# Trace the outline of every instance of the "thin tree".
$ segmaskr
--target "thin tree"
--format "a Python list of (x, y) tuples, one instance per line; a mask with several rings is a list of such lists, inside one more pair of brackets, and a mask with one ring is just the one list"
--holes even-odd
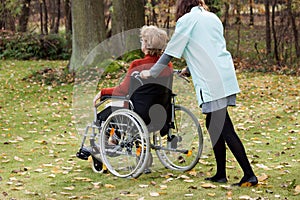
[(40, 1), (40, 21), (41, 33), (42, 35), (45, 34), (47, 35), (48, 33), (48, 12), (47, 5), (45, 0), (41, 0), (43, 1)]
[(50, 33), (55, 33), (57, 34), (59, 30), (60, 21), (61, 13), (60, 7), (61, 5), (61, 0), (57, 0), (53, 1), (48, 1), (51, 2), (51, 18)]
[(249, 25), (252, 26), (254, 25), (254, 20), (253, 5), (253, 0), (249, 0), (249, 4), (250, 16), (250, 20)]
[(300, 58), (300, 48), (299, 44), (298, 31), (296, 23), (296, 18), (293, 13), (292, 8), (292, 0), (288, 0), (287, 3), (287, 8), (290, 20), (291, 20), (292, 29), (294, 37), (294, 41), (296, 53), (297, 58)]
[(229, 20), (229, 10), (230, 6), (229, 2), (225, 1), (224, 4), (225, 8), (223, 22), (222, 21), (225, 30), (223, 31), (226, 31), (226, 28), (228, 24)]
[(265, 3), (265, 19), (266, 23), (265, 27), (266, 33), (266, 51), (267, 55), (270, 55), (271, 53), (271, 36), (270, 19), (270, 12), (269, 7), (270, 9), (270, 4), (269, 0), (265, 0), (264, 5)]
[(241, 8), (241, 4), (240, 4), (239, 0), (235, 0), (236, 13), (237, 11), (236, 15), (235, 20), (236, 18), (236, 22), (235, 22), (237, 26), (237, 35), (238, 33), (237, 43), (236, 52), (238, 58), (240, 55), (240, 49), (241, 33), (241, 25), (242, 23), (240, 13)]
[(276, 30), (275, 23), (275, 19), (276, 13), (275, 9), (277, 5), (277, 0), (273, 0), (272, 5), (272, 29), (274, 44), (274, 55), (277, 62), (279, 65), (280, 57), (279, 59), (278, 48), (277, 34)]
[(69, 0), (64, 0), (64, 4), (65, 18), (65, 30), (67, 35), (72, 33), (72, 24), (71, 9), (71, 1)]
[(22, 32), (26, 32), (30, 14), (30, 6), (31, 0), (23, 0), (22, 5), (21, 13), (19, 17), (19, 20), (18, 31)]

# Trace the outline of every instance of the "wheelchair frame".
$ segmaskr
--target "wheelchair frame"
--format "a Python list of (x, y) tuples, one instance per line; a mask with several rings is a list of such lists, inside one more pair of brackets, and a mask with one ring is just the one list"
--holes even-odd
[[(168, 133), (162, 137), (159, 131), (154, 131), (150, 133), (144, 121), (138, 114), (133, 111), (134, 106), (129, 97), (111, 96), (103, 98), (94, 108), (94, 121), (86, 127), (82, 140), (81, 147), (76, 157), (87, 159), (91, 154), (92, 158), (92, 168), (94, 172), (101, 173), (108, 171), (118, 177), (124, 178), (131, 177), (135, 178), (148, 171), (152, 164), (153, 158), (150, 150), (154, 150), (160, 162), (167, 168), (172, 170), (187, 171), (193, 169), (198, 162), (202, 153), (203, 145), (203, 137), (201, 128), (198, 120), (191, 111), (180, 105), (176, 105), (176, 94), (171, 94), (171, 110), (172, 108), (171, 120)], [(97, 118), (98, 108), (108, 100), (120, 100), (128, 103), (128, 108), (121, 108), (111, 113), (105, 121), (100, 122)], [(90, 147), (84, 147), (85, 141), (89, 137)], [(142, 83), (137, 72), (132, 75)], [(174, 74), (179, 74), (179, 71), (174, 70)], [(108, 142), (114, 139), (115, 137), (115, 143)], [(93, 131), (89, 134), (90, 129)]]

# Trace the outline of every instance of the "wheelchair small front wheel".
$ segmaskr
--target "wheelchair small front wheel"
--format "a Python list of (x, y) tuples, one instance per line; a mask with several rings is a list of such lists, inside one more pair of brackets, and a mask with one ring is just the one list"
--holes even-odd
[(161, 137), (159, 133), (154, 135), (153, 139), (156, 146), (161, 146), (156, 151), (158, 157), (162, 164), (166, 167), (173, 170), (187, 171), (193, 169), (198, 162), (202, 153), (203, 145), (203, 137), (200, 124), (198, 120), (191, 111), (186, 108), (182, 106), (175, 106), (175, 118), (174, 120), (175, 124), (175, 128), (170, 130), (169, 135)]
[(142, 174), (145, 167), (146, 167), (149, 154), (150, 148), (149, 141), (148, 130), (143, 120), (134, 112), (130, 110), (126, 109), (121, 109), (112, 113), (107, 119), (103, 125), (100, 135), (99, 142), (101, 159), (109, 171), (116, 176), (123, 178), (129, 177), (133, 177), (135, 178)]
[(93, 172), (98, 173), (105, 173), (107, 172), (107, 168), (106, 167), (101, 160), (96, 158), (96, 157), (92, 155), (91, 157), (92, 157), (91, 167), (92, 167)]

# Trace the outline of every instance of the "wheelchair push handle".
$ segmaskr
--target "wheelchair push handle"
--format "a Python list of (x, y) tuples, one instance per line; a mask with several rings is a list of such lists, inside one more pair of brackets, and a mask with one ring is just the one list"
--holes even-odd
[(173, 74), (175, 74), (179, 77), (183, 79), (189, 83), (190, 83), (190, 80), (186, 77), (190, 77), (190, 73), (188, 71), (188, 74), (184, 75), (186, 74), (181, 74), (182, 72), (182, 70), (180, 70), (174, 69), (173, 72)]
[(141, 85), (145, 85), (144, 84), (141, 78), (140, 72), (136, 71), (132, 72), (131, 76), (135, 78), (137, 80), (138, 80)]

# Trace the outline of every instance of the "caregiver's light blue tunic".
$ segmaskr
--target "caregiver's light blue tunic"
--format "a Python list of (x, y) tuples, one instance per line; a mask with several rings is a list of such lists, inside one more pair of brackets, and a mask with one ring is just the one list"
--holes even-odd
[[(204, 103), (210, 102), (234, 95), (240, 92), (231, 55), (226, 49), (226, 42), (223, 35), (223, 27), (219, 18), (214, 14), (205, 10), (201, 7), (198, 6), (191, 9), (191, 11), (180, 18), (177, 22), (174, 33), (166, 48), (164, 53), (177, 58), (184, 57), (191, 74), (196, 92), (199, 105), (200, 106)], [(155, 77), (155, 68), (153, 67), (150, 72), (151, 75)]]

